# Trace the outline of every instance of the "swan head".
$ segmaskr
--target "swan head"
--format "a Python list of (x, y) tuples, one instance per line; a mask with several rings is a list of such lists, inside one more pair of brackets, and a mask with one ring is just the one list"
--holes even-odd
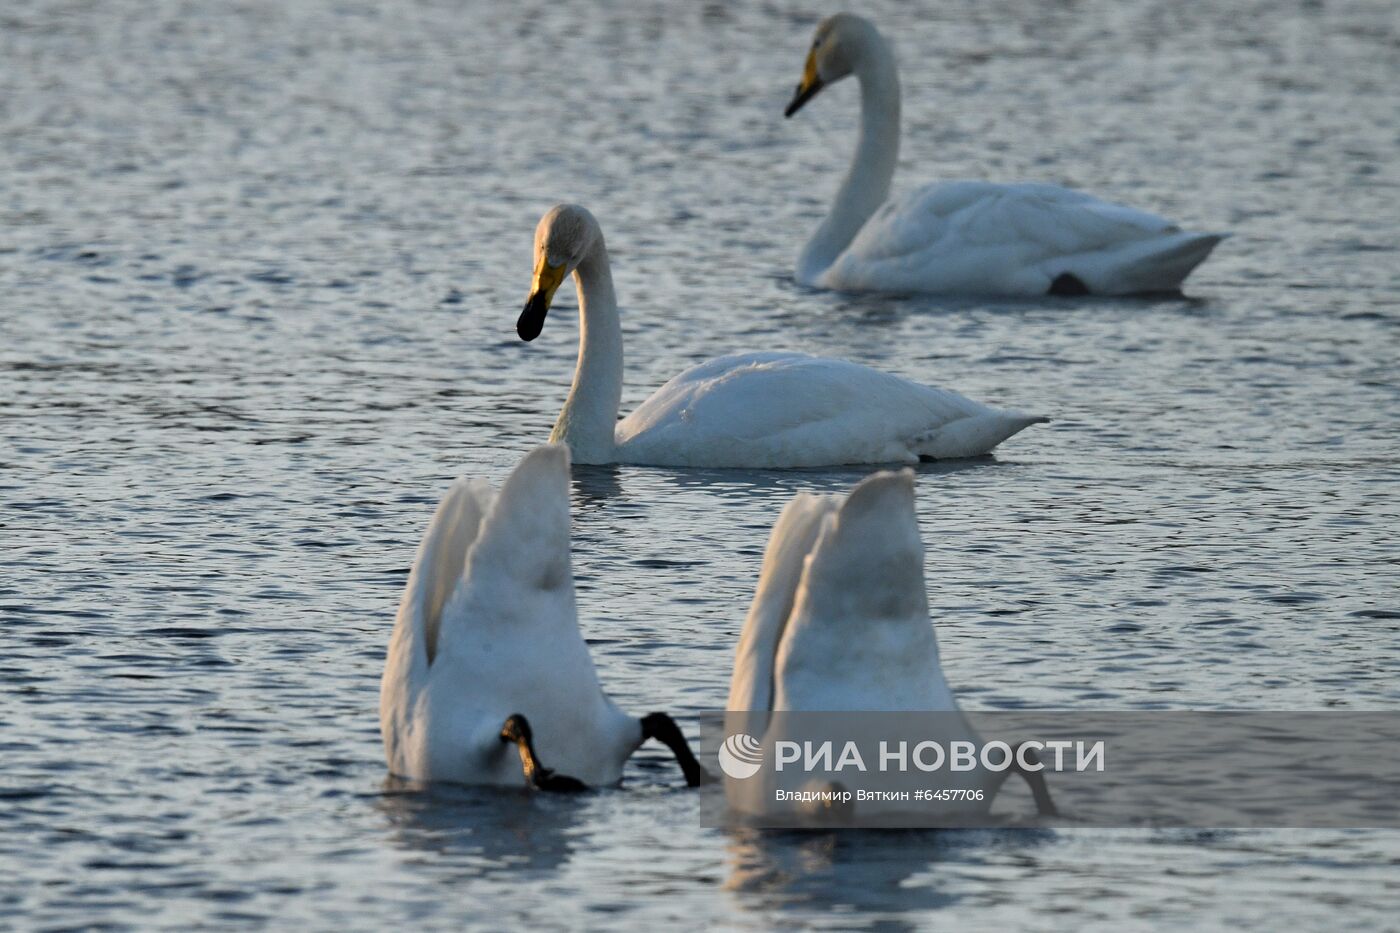
[(822, 20), (818, 25), (806, 60), (802, 79), (784, 113), (785, 117), (790, 117), (825, 87), (850, 75), (856, 71), (871, 45), (872, 38), (878, 41), (879, 35), (874, 25), (864, 18), (848, 13), (839, 13)]
[(539, 336), (555, 293), (564, 280), (595, 247), (601, 236), (600, 225), (587, 209), (575, 204), (558, 204), (546, 212), (537, 225), (534, 240), (534, 273), (530, 292), (517, 324), (517, 332), (521, 339), (530, 341)]

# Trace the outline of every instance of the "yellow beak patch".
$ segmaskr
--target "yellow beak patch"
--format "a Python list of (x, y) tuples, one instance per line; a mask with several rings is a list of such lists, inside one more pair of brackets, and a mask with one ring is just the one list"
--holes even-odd
[(819, 83), (819, 79), (815, 54), (815, 50), (811, 50), (808, 55), (805, 62), (803, 75), (799, 89), (799, 93), (809, 91), (815, 83)]
[(807, 56), (801, 83), (798, 86), (793, 97), (784, 112), (784, 117), (790, 117), (823, 88), (823, 82), (819, 74), (814, 49)]
[(566, 265), (562, 263), (557, 266), (553, 266), (549, 264), (546, 257), (542, 254), (535, 269), (529, 299), (530, 304), (541, 300), (545, 309), (552, 303), (553, 296), (565, 278)]
[(550, 265), (542, 253), (535, 270), (531, 290), (517, 323), (517, 333), (523, 340), (530, 341), (536, 338), (541, 332), (554, 295), (565, 277), (566, 264), (562, 263), (556, 266)]

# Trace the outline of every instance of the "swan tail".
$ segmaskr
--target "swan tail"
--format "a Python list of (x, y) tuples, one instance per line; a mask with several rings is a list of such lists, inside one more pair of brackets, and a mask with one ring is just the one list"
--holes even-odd
[(915, 506), (913, 470), (876, 473), (858, 484), (836, 514), (826, 520), (802, 575), (790, 622), (777, 654), (775, 709), (800, 710), (933, 710), (957, 708), (941, 672), (936, 637), (930, 621), (924, 574), (924, 553)]
[(928, 609), (923, 580), (923, 550), (916, 515), (912, 469), (874, 473), (855, 487), (831, 521), (825, 521), (802, 576), (796, 612), (808, 624), (822, 625), (823, 620), (837, 623), (846, 638), (852, 633), (845, 631), (851, 619), (915, 619), (927, 623)]
[(559, 443), (540, 446), (524, 457), (504, 483), (482, 525), (479, 537), (467, 555), (466, 572), (470, 577), (479, 577), (495, 586), (508, 579), (528, 591), (573, 591), (570, 555), (570, 457), (568, 447)]
[(1049, 417), (1005, 411), (988, 411), (958, 419), (915, 438), (910, 446), (915, 455), (921, 460), (935, 460), (977, 457), (988, 454), (1003, 441), (1032, 425), (1049, 421)]
[(1108, 258), (1100, 269), (1087, 268), (1081, 273), (1074, 269), (1067, 270), (1083, 280), (1090, 291), (1099, 294), (1125, 294), (1179, 291), (1185, 278), (1206, 259), (1227, 234), (1206, 234), (1181, 232), (1145, 241), (1128, 250)]

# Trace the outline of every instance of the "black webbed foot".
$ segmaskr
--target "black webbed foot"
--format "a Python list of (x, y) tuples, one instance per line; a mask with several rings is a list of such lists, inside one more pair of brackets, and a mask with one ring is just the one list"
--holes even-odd
[(689, 787), (696, 787), (706, 783), (714, 783), (714, 778), (699, 764), (692, 752), (683, 734), (672, 718), (665, 712), (654, 712), (642, 718), (641, 723), (643, 739), (653, 738), (668, 746), (675, 756)]
[(544, 791), (562, 793), (577, 793), (589, 790), (587, 785), (575, 778), (565, 775), (557, 774), (548, 769), (542, 769), (541, 773), (536, 776), (534, 783), (537, 788)]

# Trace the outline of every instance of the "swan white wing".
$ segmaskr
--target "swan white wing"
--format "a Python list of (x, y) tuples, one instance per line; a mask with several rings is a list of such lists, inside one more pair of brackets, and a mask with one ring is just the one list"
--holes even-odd
[(914, 505), (912, 471), (878, 473), (859, 484), (836, 513), (828, 513), (802, 574), (790, 619), (782, 635), (776, 658), (774, 710), (922, 711), (958, 709), (943, 675), (924, 588), (923, 553)]
[[(987, 452), (996, 443), (1038, 418), (998, 412), (952, 391), (925, 386), (854, 363), (793, 353), (761, 352), (730, 355), (699, 364), (669, 381), (617, 426), (616, 436), (620, 461), (656, 465), (719, 467), (794, 467), (862, 463), (912, 462), (922, 454), (933, 456), (969, 456)], [(993, 431), (969, 431), (967, 426), (1006, 429), (987, 444)]]
[(727, 709), (732, 712), (751, 711), (745, 730), (753, 735), (762, 735), (766, 727), (767, 713), (772, 707), (774, 669), (777, 649), (794, 604), (805, 562), (823, 526), (823, 518), (840, 507), (839, 497), (801, 493), (786, 505), (771, 532), (754, 598), (737, 646)]
[(1094, 292), (1107, 294), (1174, 288), (1221, 238), (1215, 235), (1187, 233), (1163, 217), (1053, 185), (966, 181), (932, 184), (887, 203), (867, 221), (850, 245), (822, 276), (821, 283), (834, 288), (972, 293), (1044, 295), (1059, 275), (1069, 272)]
[(382, 677), (380, 706), (381, 730), (391, 771), (406, 773), (406, 763), (422, 740), (414, 712), (429, 679), (431, 665), (435, 655), (443, 607), (462, 579), (467, 551), (477, 536), (481, 522), (495, 494), (485, 482), (463, 478), (456, 481), (439, 504), (418, 549), (398, 611)]

